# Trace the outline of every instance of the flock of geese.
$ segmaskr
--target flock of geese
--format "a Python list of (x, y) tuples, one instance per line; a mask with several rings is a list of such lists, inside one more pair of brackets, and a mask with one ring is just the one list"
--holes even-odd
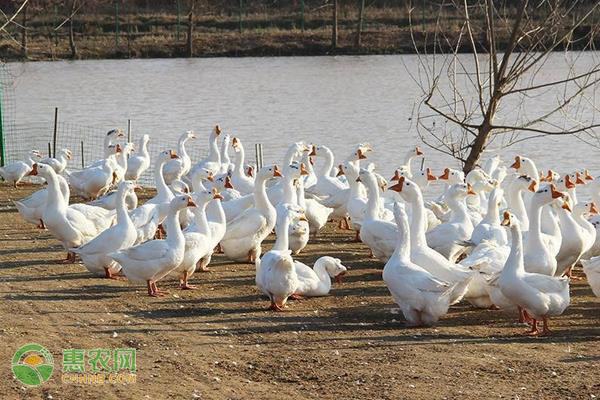
[[(338, 220), (340, 229), (355, 230), (357, 240), (369, 246), (372, 256), (384, 262), (383, 279), (409, 325), (432, 325), (448, 312), (450, 306), (464, 300), (479, 308), (514, 310), (520, 321), (532, 325), (529, 334), (549, 334), (548, 318), (562, 314), (570, 303), (569, 290), (572, 269), (581, 263), (595, 295), (600, 296), (600, 235), (596, 234), (600, 221), (595, 204), (600, 205), (600, 179), (594, 179), (586, 169), (561, 176), (551, 170), (543, 174), (529, 158), (517, 156), (511, 166), (504, 166), (499, 156), (490, 157), (465, 176), (462, 171), (446, 168), (441, 176), (435, 176), (429, 167), (414, 172), (410, 163), (424, 155), (418, 147), (411, 149), (389, 182), (363, 161), (373, 150), (369, 144), (358, 144), (342, 163), (336, 163), (331, 149), (322, 145), (291, 144), (280, 165), (268, 165), (257, 170), (246, 163), (244, 148), (239, 138), (223, 135), (217, 124), (208, 137), (208, 156), (194, 164), (186, 151), (186, 142), (197, 138), (190, 130), (180, 136), (177, 150), (164, 150), (153, 159), (156, 195), (139, 207), (136, 192), (138, 178), (151, 166), (147, 134), (142, 137), (138, 146), (122, 142), (123, 130), (109, 130), (103, 144), (104, 157), (82, 170), (71, 172), (66, 168), (72, 153), (63, 148), (56, 158), (43, 158), (33, 149), (26, 159), (0, 168), (2, 178), (16, 186), (25, 176), (40, 176), (48, 185), (14, 204), (24, 219), (48, 231), (64, 245), (69, 263), (79, 259), (90, 272), (102, 276), (146, 283), (149, 296), (165, 295), (156, 282), (169, 276), (179, 280), (180, 289), (195, 289), (188, 281), (195, 271), (207, 269), (214, 252), (222, 252), (230, 261), (255, 263), (257, 288), (270, 299), (270, 310), (283, 311), (289, 298), (328, 295), (334, 278), (338, 282), (347, 271), (340, 259), (327, 256), (319, 258), (312, 267), (293, 259), (330, 220)], [(424, 201), (423, 192), (435, 181), (443, 185), (442, 194), (433, 201)], [(262, 243), (274, 229), (277, 237), (272, 249), (262, 255)], [(577, 201), (577, 187), (587, 185), (593, 202)], [(85, 204), (68, 204), (72, 192), (90, 201)], [(538, 331), (538, 322), (543, 320), (543, 331)]]

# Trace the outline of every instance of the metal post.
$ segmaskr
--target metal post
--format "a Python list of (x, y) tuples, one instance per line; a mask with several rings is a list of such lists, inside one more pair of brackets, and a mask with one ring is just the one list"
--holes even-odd
[(127, 142), (130, 143), (131, 143), (131, 121), (132, 120), (128, 119), (127, 132)]
[(119, 6), (118, 1), (119, 0), (115, 1), (115, 45), (118, 49), (119, 43)]
[(55, 157), (56, 157), (56, 152), (57, 134), (58, 114), (58, 107), (55, 107), (54, 121), (53, 140), (53, 149), (52, 156)]
[(84, 143), (85, 142), (81, 141), (81, 166), (83, 170), (85, 168), (84, 155)]
[(262, 144), (259, 143), (258, 145), (259, 147), (259, 169), (262, 169), (263, 165), (263, 149)]
[(0, 158), (0, 167), (3, 167), (6, 163), (6, 161), (5, 156), (6, 158), (5, 149), (5, 142), (3, 126), (3, 113), (2, 115), (3, 100), (2, 87), (0, 84)]
[(259, 144), (257, 143), (255, 143), (255, 158), (257, 169), (256, 173), (257, 171), (258, 173), (259, 165)]
[(48, 157), (52, 157), (51, 147), (51, 143), (49, 141), (48, 143)]
[(178, 43), (180, 40), (180, 1), (178, 0), (176, 2), (176, 10), (177, 14), (176, 21), (176, 39)]

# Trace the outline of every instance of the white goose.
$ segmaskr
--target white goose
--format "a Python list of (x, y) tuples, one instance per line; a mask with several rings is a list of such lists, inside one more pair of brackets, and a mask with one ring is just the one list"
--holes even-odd
[(408, 225), (408, 217), (399, 203), (395, 203), (394, 210), (395, 221), (398, 226), (397, 243), (394, 252), (385, 265), (383, 272), (383, 279), (393, 298), (402, 311), (405, 318), (410, 326), (434, 325), (443, 315), (447, 314), (454, 287), (437, 279), (428, 272), (411, 261), (410, 252), (410, 237)]
[(411, 260), (436, 278), (453, 285), (457, 283), (450, 297), (450, 304), (458, 303), (467, 292), (473, 272), (466, 269), (459, 265), (453, 263), (439, 253), (428, 246), (425, 232), (426, 214), (421, 191), (415, 183), (404, 177), (401, 177), (398, 183), (390, 187), (389, 189), (397, 192), (407, 202), (411, 205), (412, 215), (410, 234), (410, 238)]
[(276, 210), (269, 201), (266, 191), (266, 181), (273, 177), (282, 176), (277, 166), (266, 166), (259, 171), (256, 178), (254, 197), (254, 207), (245, 210), (233, 220), (227, 224), (227, 230), (221, 242), (222, 247), (225, 254), (228, 258), (237, 261), (248, 261), (253, 262), (261, 253), (261, 246), (262, 242), (274, 228), (276, 220)]
[(404, 163), (396, 170), (402, 175), (412, 180), (413, 175), (411, 165), (412, 161), (417, 158), (422, 158), (424, 155), (420, 148), (418, 146), (408, 151), (404, 159)]
[(294, 263), (298, 279), (298, 285), (295, 291), (295, 294), (308, 297), (316, 297), (328, 295), (332, 287), (331, 280), (334, 279), (340, 283), (342, 276), (346, 274), (347, 269), (342, 263), (340, 259), (335, 258), (328, 256), (323, 256), (316, 260), (312, 268), (305, 264), (296, 261)]
[[(282, 311), (289, 297), (295, 293), (299, 285), (298, 276), (296, 271), (295, 264), (291, 256), (291, 252), (288, 247), (287, 235), (290, 223), (294, 216), (299, 215), (297, 208), (293, 207), (282, 207), (282, 212), (276, 215), (277, 223), (277, 236), (276, 241), (272, 249), (264, 254), (262, 258), (256, 257), (255, 261), (256, 273), (256, 284), (259, 290), (268, 296), (271, 302), (270, 309), (274, 311)], [(265, 168), (258, 172), (257, 181), (257, 185), (264, 185), (261, 178), (261, 173), (265, 172)]]
[(219, 173), (221, 166), (221, 159), (219, 150), (217, 142), (219, 136), (221, 132), (219, 125), (215, 125), (214, 129), (209, 136), (209, 150), (207, 157), (195, 164), (192, 168), (189, 173), (190, 180), (194, 181), (194, 176), (199, 170), (204, 169), (211, 171), (213, 175), (217, 175)]
[[(112, 154), (107, 158), (98, 163), (79, 171), (72, 172), (70, 173), (66, 172), (68, 179), (70, 185), (75, 192), (85, 198), (94, 200), (107, 192), (112, 184), (116, 183), (117, 177), (114, 171), (116, 154)], [(120, 152), (120, 147), (118, 144), (115, 151)]]
[(139, 154), (134, 154), (128, 159), (127, 168), (125, 175), (125, 180), (132, 180), (137, 182), (145, 171), (149, 168), (150, 164), (150, 156), (148, 150), (148, 143), (150, 139), (149, 135), (145, 134), (140, 139), (138, 150)]
[(59, 187), (59, 181), (55, 172), (50, 166), (43, 164), (35, 164), (30, 174), (42, 176), (48, 182), (46, 206), (43, 213), (42, 218), (46, 227), (63, 245), (67, 252), (67, 261), (75, 261), (75, 254), (68, 249), (76, 248), (86, 243), (95, 237), (102, 231), (111, 225), (113, 221), (104, 221), (107, 225), (99, 225), (97, 221), (93, 221), (88, 218), (80, 211), (70, 207)]
[[(43, 188), (33, 193), (29, 196), (18, 201), (13, 201), (20, 215), (27, 221), (35, 225), (40, 229), (46, 229), (42, 217), (44, 211), (46, 206), (46, 201), (48, 194), (47, 188)], [(56, 175), (59, 183), (59, 189), (65, 201), (68, 205), (70, 192), (67, 180), (60, 175)]]
[(208, 203), (214, 199), (222, 199), (218, 192), (203, 191), (194, 193), (193, 198), (196, 206), (193, 210), (195, 220), (195, 224), (184, 232), (185, 244), (185, 248), (183, 260), (176, 268), (171, 271), (171, 274), (177, 275), (180, 281), (180, 289), (187, 290), (195, 289), (195, 286), (189, 285), (188, 281), (196, 269), (196, 266), (202, 258), (208, 255), (212, 251), (210, 237), (211, 233), (206, 214), (206, 208)]
[(114, 151), (112, 146), (113, 144), (113, 140), (116, 140), (121, 137), (124, 137), (124, 130), (120, 128), (116, 128), (108, 131), (104, 138), (103, 145), (103, 149), (104, 159), (108, 158)]
[(305, 185), (304, 181), (300, 180), (297, 186), (297, 194), (298, 204), (305, 212), (306, 217), (308, 221), (309, 233), (314, 235), (316, 237), (318, 233), (326, 224), (333, 210), (334, 209), (324, 206), (314, 199), (305, 197)]
[(524, 267), (522, 235), (519, 220), (510, 217), (502, 223), (510, 225), (512, 241), (510, 254), (502, 271), (497, 281), (498, 286), (505, 297), (525, 310), (533, 317), (532, 328), (529, 334), (538, 335), (537, 321), (542, 319), (544, 324), (542, 334), (549, 334), (548, 323), (548, 317), (561, 315), (568, 306), (570, 301), (569, 290), (569, 279), (565, 277), (561, 278), (552, 277), (547, 275), (527, 272)]
[(65, 170), (67, 166), (68, 160), (72, 160), (72, 151), (66, 148), (62, 148), (56, 158), (47, 157), (38, 162), (40, 162), (49, 165), (54, 169), (57, 174), (61, 174)]
[(245, 174), (244, 169), (245, 154), (243, 145), (238, 138), (234, 137), (231, 144), (234, 150), (235, 154), (234, 166), (231, 174), (232, 183), (240, 193), (246, 195), (254, 192), (254, 178)]
[(232, 164), (228, 153), (231, 140), (231, 136), (226, 133), (222, 140), (220, 151), (221, 161), (221, 167), (219, 172), (221, 175), (225, 175), (229, 173), (233, 168), (233, 164)]
[[(89, 205), (103, 208), (107, 210), (113, 210), (117, 208), (118, 201), (117, 200), (118, 196), (117, 191), (112, 191), (95, 200), (88, 203)], [(127, 193), (125, 200), (127, 208), (130, 210), (137, 208), (138, 204), (138, 198), (135, 192), (133, 191)]]
[(368, 193), (367, 209), (361, 227), (359, 236), (362, 242), (366, 244), (371, 250), (374, 256), (385, 262), (387, 261), (394, 251), (395, 247), (397, 232), (397, 228), (395, 224), (391, 222), (379, 219), (379, 210), (380, 200), (379, 187), (375, 177), (369, 170), (361, 169), (357, 179), (367, 187)]
[(191, 167), (191, 160), (186, 150), (186, 141), (197, 138), (193, 131), (186, 131), (179, 137), (177, 153), (179, 157), (176, 159), (171, 160), (164, 165), (163, 172), (164, 179), (167, 185), (171, 185), (171, 182), (187, 174)]
[(17, 161), (0, 168), (0, 175), (4, 181), (11, 183), (16, 189), (19, 182), (32, 171), (32, 167), (35, 162), (34, 159), (40, 159), (41, 157), (37, 150), (32, 150), (28, 152), (27, 158), (23, 161)]
[(570, 204), (571, 200), (569, 195), (565, 193), (562, 199), (562, 206), (556, 206), (562, 235), (562, 241), (559, 252), (556, 257), (557, 265), (555, 276), (561, 276), (564, 274), (571, 276), (571, 270), (579, 260), (584, 253), (586, 244), (585, 239), (587, 231), (573, 218), (572, 211)]
[(528, 176), (534, 180), (539, 182), (539, 173), (537, 168), (534, 162), (529, 158), (517, 155), (514, 162), (510, 167), (515, 169), (519, 174)]
[(189, 195), (182, 195), (174, 198), (169, 204), (169, 211), (166, 221), (168, 236), (166, 240), (152, 240), (136, 246), (110, 253), (109, 256), (119, 263), (128, 279), (135, 282), (146, 282), (149, 296), (158, 297), (164, 294), (156, 286), (156, 282), (161, 279), (178, 266), (183, 261), (185, 249), (185, 239), (178, 222), (178, 212), (186, 207), (196, 207)]
[(512, 214), (518, 218), (520, 223), (520, 227), (525, 231), (529, 231), (529, 219), (524, 200), (523, 199), (523, 193), (528, 190), (528, 191), (535, 192), (537, 188), (537, 183), (535, 179), (527, 175), (522, 175), (512, 180), (507, 190), (507, 205)]
[(493, 241), (502, 246), (508, 244), (507, 234), (505, 228), (500, 225), (500, 219), (499, 208), (502, 202), (503, 195), (504, 191), (498, 187), (492, 190), (487, 206), (487, 212), (485, 216), (478, 225), (474, 229), (470, 241), (473, 245), (478, 246), (483, 240)]
[(600, 297), (600, 257), (594, 257), (589, 260), (581, 260), (583, 266), (583, 270), (586, 275), (588, 283), (592, 289), (593, 292), (596, 297)]
[(107, 278), (115, 278), (115, 274), (119, 272), (122, 268), (107, 254), (133, 246), (137, 238), (137, 231), (127, 212), (125, 200), (129, 194), (134, 193), (135, 186), (134, 182), (124, 181), (119, 184), (116, 197), (117, 219), (117, 224), (105, 230), (89, 242), (78, 248), (68, 249), (74, 253), (79, 254), (87, 270), (97, 275), (104, 276)]

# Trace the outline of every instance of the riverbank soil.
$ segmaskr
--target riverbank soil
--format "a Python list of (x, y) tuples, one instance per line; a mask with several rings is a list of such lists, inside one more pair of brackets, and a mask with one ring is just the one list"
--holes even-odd
[[(267, 312), (268, 301), (258, 295), (254, 282), (254, 265), (230, 263), (217, 254), (208, 273), (196, 273), (191, 280), (197, 290), (179, 291), (174, 280), (161, 280), (157, 286), (171, 293), (161, 298), (148, 298), (145, 286), (94, 277), (78, 264), (62, 263), (66, 253), (51, 235), (22, 220), (9, 200), (23, 198), (35, 188), (28, 186), (16, 190), (3, 183), (0, 187), (0, 338), (0, 361), (0, 391), (3, 399), (55, 398), (152, 399), (181, 398), (220, 399), (266, 398), (325, 399), (375, 398), (380, 399), (494, 399), (589, 399), (600, 396), (600, 299), (594, 297), (579, 268), (571, 288), (571, 305), (562, 316), (551, 319), (551, 337), (525, 337), (526, 327), (515, 322), (516, 315), (500, 311), (476, 310), (464, 302), (454, 307), (434, 328), (407, 328), (380, 277), (383, 264), (370, 258), (366, 246), (353, 241), (354, 233), (329, 225), (296, 259), (311, 264), (323, 254), (338, 257), (350, 269), (343, 284), (335, 284), (329, 297), (291, 301), (284, 313)], [(136, 383), (123, 384), (61, 383), (62, 349), (103, 349), (136, 348)], [(26, 387), (15, 378), (9, 365), (16, 350), (27, 343), (39, 343), (53, 354), (55, 366), (51, 379), (37, 387)], [(264, 248), (270, 248), (274, 239), (270, 237)]]

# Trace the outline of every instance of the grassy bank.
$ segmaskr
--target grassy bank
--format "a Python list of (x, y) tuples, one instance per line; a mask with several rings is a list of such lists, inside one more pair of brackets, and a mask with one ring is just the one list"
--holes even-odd
[[(403, 54), (415, 52), (415, 42), (418, 48), (430, 47), (437, 33), (443, 52), (445, 43), (454, 43), (462, 33), (464, 18), (458, 9), (437, 7), (430, 3), (421, 3), (422, 7), (411, 8), (408, 3), (398, 2), (372, 1), (364, 10), (360, 46), (356, 43), (359, 15), (358, 2), (339, 1), (337, 47), (332, 47), (332, 2), (305, 1), (304, 13), (300, 7), (300, 1), (286, 2), (250, 2), (254, 5), (241, 10), (230, 4), (226, 7), (203, 5), (198, 0), (193, 16), (191, 57), (320, 55), (341, 54)], [(146, 2), (146, 7), (135, 7), (122, 0), (118, 9), (115, 2), (85, 2), (72, 13), (66, 1), (61, 7), (34, 3), (28, 13), (20, 13), (0, 38), (0, 60), (44, 60), (124, 58), (164, 58), (188, 56), (189, 2), (181, 0), (179, 10), (175, 10), (175, 2)], [(472, 10), (470, 16), (473, 22), (476, 45), (483, 50), (487, 43), (483, 13)], [(503, 22), (497, 26), (497, 43), (500, 49), (508, 38), (507, 28), (511, 22), (512, 11), (508, 7), (504, 12)], [(471, 51), (470, 43), (464, 39), (458, 51)], [(582, 26), (579, 33), (582, 37), (591, 30), (591, 26)], [(75, 54), (70, 43), (71, 21)], [(572, 20), (578, 20), (576, 11)], [(72, 21), (67, 17), (73, 13)], [(577, 44), (576, 36), (572, 43)]]

